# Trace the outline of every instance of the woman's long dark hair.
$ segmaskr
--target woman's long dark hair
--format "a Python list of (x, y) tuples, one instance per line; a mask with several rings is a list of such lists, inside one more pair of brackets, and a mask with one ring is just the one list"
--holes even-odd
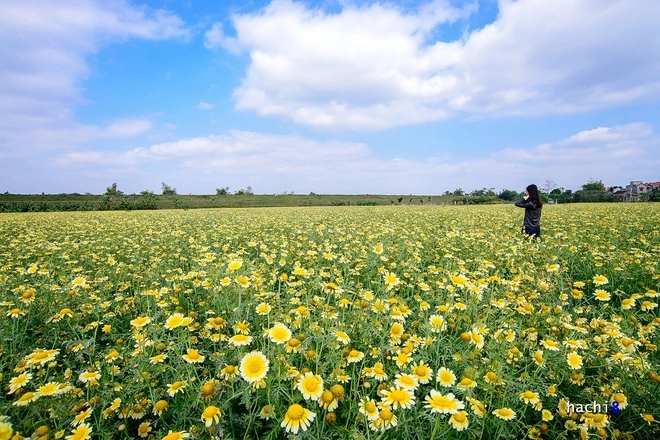
[(529, 199), (534, 202), (537, 207), (542, 207), (543, 203), (539, 195), (538, 189), (536, 185), (534, 184), (530, 184), (526, 189), (529, 195)]

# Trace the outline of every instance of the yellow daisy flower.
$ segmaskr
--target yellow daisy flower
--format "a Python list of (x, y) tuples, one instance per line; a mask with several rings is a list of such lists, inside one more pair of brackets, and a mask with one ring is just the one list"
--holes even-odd
[(358, 406), (359, 413), (367, 417), (368, 420), (374, 420), (378, 418), (379, 411), (375, 401), (367, 397), (360, 399)]
[(401, 408), (405, 409), (409, 408), (414, 405), (415, 401), (415, 397), (412, 391), (398, 386), (396, 387), (392, 387), (388, 390), (386, 389), (382, 391), (381, 390), (382, 400), (394, 409)]
[(356, 363), (361, 361), (364, 357), (364, 353), (358, 350), (352, 349), (346, 358), (346, 362), (349, 363)]
[(538, 393), (532, 392), (531, 390), (527, 390), (520, 394), (520, 400), (528, 404), (532, 404), (532, 405), (536, 404), (540, 401)]
[(415, 376), (419, 383), (423, 384), (427, 384), (430, 380), (433, 374), (433, 370), (427, 365), (426, 365), (424, 361), (420, 361), (412, 365), (411, 370), (413, 375)]
[(459, 411), (452, 414), (449, 419), (449, 422), (452, 427), (458, 431), (464, 430), (469, 424), (467, 413), (464, 411)]
[(567, 355), (567, 362), (570, 368), (576, 370), (576, 369), (580, 369), (582, 366), (582, 357), (576, 353), (572, 352)]
[(91, 435), (92, 429), (89, 425), (83, 423), (74, 429), (71, 434), (65, 437), (66, 440), (85, 440), (89, 439)]
[(242, 359), (239, 366), (239, 371), (242, 378), (248, 382), (253, 384), (259, 382), (265, 378), (269, 369), (269, 361), (264, 354), (259, 351), (254, 351), (245, 355)]
[(198, 350), (194, 349), (187, 349), (187, 353), (183, 355), (182, 356), (182, 357), (186, 362), (191, 363), (200, 363), (204, 361), (205, 360), (205, 356), (199, 354)]
[(430, 409), (432, 413), (453, 414), (464, 408), (464, 403), (456, 398), (451, 392), (446, 395), (443, 395), (435, 390), (431, 390), (429, 395), (425, 398), (426, 404), (424, 407)]
[(281, 427), (285, 428), (286, 432), (290, 432), (294, 434), (297, 434), (299, 430), (306, 431), (311, 424), (312, 420), (316, 417), (316, 413), (308, 410), (299, 404), (292, 404), (287, 410), (284, 419), (281, 423)]
[(444, 367), (442, 367), (437, 371), (436, 378), (437, 382), (444, 387), (449, 387), (453, 386), (456, 382), (456, 375), (451, 370)]
[(299, 378), (296, 387), (302, 394), (305, 400), (318, 400), (321, 396), (323, 392), (323, 380), (320, 376), (316, 375), (311, 372), (307, 372)]
[(203, 412), (201, 416), (201, 421), (204, 422), (206, 427), (210, 427), (213, 423), (218, 424), (222, 413), (218, 407), (211, 405), (206, 407)]
[(505, 407), (501, 408), (499, 408), (493, 411), (492, 413), (499, 418), (507, 421), (516, 418), (516, 413), (512, 409)]
[(272, 342), (279, 344), (284, 344), (291, 338), (292, 334), (291, 330), (287, 326), (282, 323), (276, 323), (273, 327), (268, 330), (268, 336)]
[(171, 384), (167, 384), (168, 390), (167, 389), (167, 394), (172, 397), (173, 396), (182, 391), (187, 385), (188, 384), (184, 381), (177, 381)]

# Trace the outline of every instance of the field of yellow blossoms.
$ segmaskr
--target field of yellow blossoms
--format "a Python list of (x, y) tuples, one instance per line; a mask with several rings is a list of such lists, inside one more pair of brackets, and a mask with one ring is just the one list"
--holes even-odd
[(294, 438), (360, 439), (555, 438), (660, 438), (660, 309), (660, 204), (552, 205), (544, 207), (541, 241), (531, 241), (520, 234), (523, 211), (512, 206), (357, 207), (13, 214), (0, 215), (0, 439), (233, 438), (267, 439)]

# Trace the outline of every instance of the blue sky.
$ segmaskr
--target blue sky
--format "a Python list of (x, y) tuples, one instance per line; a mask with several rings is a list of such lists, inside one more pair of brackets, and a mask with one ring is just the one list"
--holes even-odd
[(523, 190), (527, 184), (552, 182), (573, 191), (589, 180), (601, 180), (607, 185), (625, 185), (631, 180), (660, 181), (660, 32), (656, 23), (660, 8), (658, 0), (579, 0), (371, 1), (367, 0), (179, 1), (98, 1), (6, 0), (0, 3), (0, 189), (15, 193), (103, 192), (114, 181), (123, 192), (160, 191), (162, 181), (184, 194), (210, 194), (227, 185), (233, 191), (251, 186), (256, 193), (302, 193), (440, 194), (460, 187), (467, 191), (484, 188)]

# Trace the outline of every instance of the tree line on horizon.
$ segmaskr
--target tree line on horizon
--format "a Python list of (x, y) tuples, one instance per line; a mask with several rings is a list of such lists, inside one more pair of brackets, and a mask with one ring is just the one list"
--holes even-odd
[[(83, 195), (78, 193), (56, 195), (59, 200), (40, 200), (38, 195), (25, 196), (19, 201), (3, 201), (0, 197), (0, 212), (80, 211), (105, 210), (139, 210), (203, 208), (229, 206), (297, 206), (295, 202), (291, 205), (280, 205), (271, 201), (259, 204), (225, 204), (217, 202), (227, 196), (255, 196), (251, 186), (231, 192), (230, 187), (216, 188), (216, 195), (179, 195), (176, 189), (165, 182), (161, 183), (161, 194), (157, 194), (150, 190), (144, 190), (137, 194), (128, 195), (121, 191), (116, 182), (108, 186), (104, 194), (98, 195), (87, 193)], [(548, 180), (538, 189), (545, 203), (576, 203), (615, 202), (620, 201), (614, 194), (618, 187), (606, 188), (602, 181), (590, 180), (575, 191), (559, 188), (554, 181)], [(525, 194), (508, 188), (498, 192), (493, 188), (484, 188), (466, 193), (461, 187), (453, 191), (446, 191), (438, 197), (443, 197), (441, 202), (462, 205), (504, 203), (515, 201)], [(319, 198), (317, 193), (310, 192), (309, 196), (301, 196), (305, 200), (300, 206), (344, 206), (353, 204), (365, 206), (386, 205), (388, 201), (378, 200), (368, 200), (369, 195), (364, 196), (366, 200), (326, 200), (310, 203), (308, 199)], [(432, 196), (418, 196), (411, 195), (395, 197), (389, 200), (390, 205), (410, 204), (433, 204)], [(641, 201), (660, 201), (660, 188), (642, 196)], [(281, 195), (292, 196), (293, 192), (279, 194), (263, 194), (261, 198)], [(191, 199), (210, 198), (210, 202), (191, 203)], [(99, 202), (90, 202), (89, 197), (102, 197)], [(82, 202), (78, 197), (87, 197)], [(7, 191), (3, 196), (11, 196)]]

